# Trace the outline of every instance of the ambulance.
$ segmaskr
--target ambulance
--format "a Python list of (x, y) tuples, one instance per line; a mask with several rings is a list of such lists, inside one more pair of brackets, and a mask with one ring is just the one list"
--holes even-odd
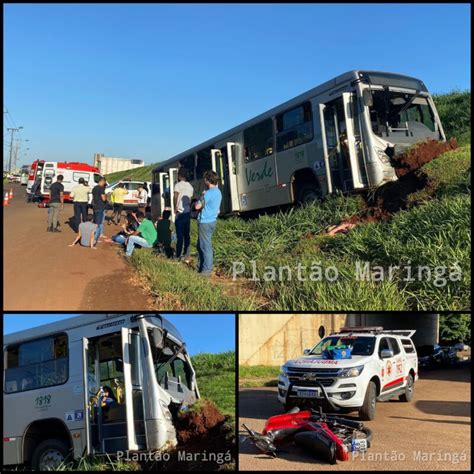
[(303, 356), (286, 362), (282, 367), (278, 382), (278, 399), (288, 410), (295, 406), (318, 404), (324, 400), (317, 382), (321, 382), (333, 404), (348, 411), (357, 410), (361, 419), (370, 420), (375, 418), (376, 401), (384, 401), (397, 397), (403, 402), (410, 402), (413, 397), (415, 383), (418, 379), (418, 358), (412, 339), (415, 330), (385, 330), (381, 327), (347, 327), (324, 338), (311, 349), (305, 350)]
[(52, 162), (44, 161), (41, 167), (41, 162), (39, 163), (40, 175), (36, 175), (37, 177), (41, 176), (41, 194), (44, 200), (48, 198), (50, 186), (56, 181), (58, 175), (62, 175), (63, 179), (62, 183), (64, 187), (64, 198), (66, 201), (71, 199), (70, 194), (73, 188), (77, 186), (80, 178), (84, 178), (85, 182), (92, 188), (96, 185), (101, 177), (100, 171), (98, 168), (85, 163), (75, 162)]

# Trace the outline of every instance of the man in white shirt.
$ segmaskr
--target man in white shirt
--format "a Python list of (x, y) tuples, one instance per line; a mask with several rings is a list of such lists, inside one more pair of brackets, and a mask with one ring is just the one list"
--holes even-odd
[[(176, 214), (175, 225), (177, 241), (176, 248), (176, 258), (180, 259), (182, 254), (184, 255), (185, 259), (189, 257), (190, 247), (190, 220), (191, 202), (194, 192), (193, 186), (187, 181), (187, 170), (181, 166), (178, 171), (178, 181), (174, 188), (174, 209)], [(184, 244), (184, 253), (183, 250), (183, 242)]]

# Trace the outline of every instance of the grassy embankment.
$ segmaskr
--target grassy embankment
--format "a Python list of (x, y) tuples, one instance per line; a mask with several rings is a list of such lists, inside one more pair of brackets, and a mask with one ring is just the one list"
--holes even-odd
[[(444, 154), (421, 168), (430, 180), (429, 189), (414, 192), (407, 197), (407, 209), (397, 213), (389, 220), (362, 224), (346, 234), (330, 237), (323, 234), (325, 229), (361, 212), (365, 204), (361, 196), (334, 196), (321, 203), (249, 220), (231, 218), (219, 220), (214, 242), (216, 266), (220, 276), (209, 281), (203, 279), (190, 268), (170, 262), (147, 251), (135, 252), (132, 261), (159, 304), (169, 308), (230, 310), (264, 308), (270, 310), (333, 310), (336, 303), (339, 310), (458, 310), (470, 308), (470, 146), (467, 142), (470, 134), (470, 93), (453, 92), (435, 98), (449, 139), (453, 135), (465, 144), (458, 149)], [(370, 280), (361, 281), (355, 262), (367, 262), (374, 271)], [(339, 279), (335, 281), (312, 281), (319, 276), (318, 271), (329, 271), (329, 267), (336, 267)], [(244, 268), (237, 283), (231, 280), (232, 262), (241, 262)], [(273, 269), (281, 270), (283, 281), (275, 281)], [(408, 265), (421, 272), (421, 278), (408, 272)], [(196, 225), (192, 223), (193, 242), (196, 242)], [(389, 276), (389, 271), (392, 266), (401, 266)], [(298, 266), (306, 278), (300, 282)], [(386, 279), (378, 281), (382, 270)]]

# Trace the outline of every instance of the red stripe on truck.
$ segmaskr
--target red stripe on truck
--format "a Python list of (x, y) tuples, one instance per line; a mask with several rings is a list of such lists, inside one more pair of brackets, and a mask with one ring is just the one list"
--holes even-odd
[(383, 386), (383, 389), (387, 389), (386, 388), (403, 382), (406, 378), (407, 377), (402, 377), (397, 379), (396, 379)]

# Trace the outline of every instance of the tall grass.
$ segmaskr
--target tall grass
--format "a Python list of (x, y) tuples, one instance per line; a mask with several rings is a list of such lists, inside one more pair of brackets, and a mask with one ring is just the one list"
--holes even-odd
[(235, 417), (235, 407), (236, 403), (235, 386), (236, 377), (235, 362), (235, 351), (229, 351), (227, 352), (215, 354), (205, 353), (198, 354), (192, 357), (192, 363), (197, 375), (197, 382), (201, 397), (212, 400), (216, 404), (223, 414)]
[(445, 132), (448, 138), (456, 137), (460, 144), (470, 143), (471, 119), (471, 91), (460, 91), (456, 90), (449, 93), (443, 94), (438, 94), (433, 96), (439, 116)]

